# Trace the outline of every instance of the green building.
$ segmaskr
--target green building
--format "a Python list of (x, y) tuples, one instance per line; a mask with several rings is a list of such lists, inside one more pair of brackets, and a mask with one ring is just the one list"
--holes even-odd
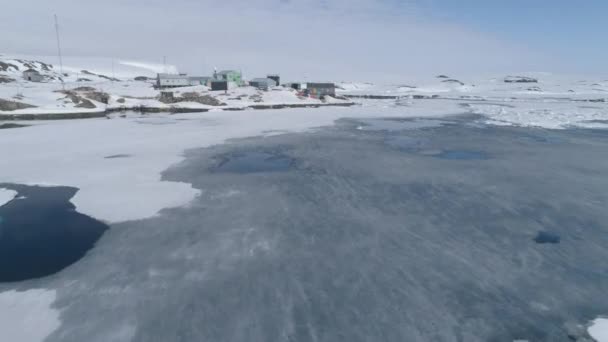
[(224, 80), (229, 82), (230, 83), (234, 83), (238, 85), (239, 86), (243, 86), (244, 84), (242, 77), (242, 73), (240, 71), (232, 70), (226, 70), (216, 73), (215, 78), (218, 80)]

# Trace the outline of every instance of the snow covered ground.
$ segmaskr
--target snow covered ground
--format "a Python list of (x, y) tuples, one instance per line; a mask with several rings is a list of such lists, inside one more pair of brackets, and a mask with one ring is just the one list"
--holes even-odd
[(0, 329), (3, 341), (39, 342), (60, 326), (59, 312), (50, 307), (56, 298), (55, 291), (39, 289), (24, 291), (10, 291), (0, 292)]
[(589, 334), (598, 342), (608, 342), (608, 319), (604, 318), (598, 318), (592, 322), (592, 325), (588, 329)]
[(396, 85), (377, 85), (370, 83), (339, 83), (339, 94), (350, 96), (395, 97), (403, 100), (435, 101), (439, 99), (447, 99), (459, 102), (469, 112), (487, 116), (489, 123), (505, 125), (534, 126), (556, 129), (572, 127), (595, 128), (608, 128), (608, 80), (600, 77), (591, 78), (555, 75), (546, 73), (526, 73), (526, 77), (494, 76), (454, 78), (444, 75), (427, 79), (410, 79), (407, 83)]
[[(178, 109), (236, 109), (262, 105), (304, 105), (337, 104), (350, 102), (332, 98), (327, 101), (298, 96), (296, 90), (280, 87), (267, 91), (261, 91), (251, 87), (241, 87), (232, 89), (226, 93), (222, 91), (211, 91), (207, 86), (196, 86), (173, 89), (176, 98), (186, 94), (212, 98), (211, 102), (207, 99), (181, 100), (174, 103), (164, 103), (159, 101), (160, 91), (153, 88), (154, 80), (157, 72), (177, 73), (177, 68), (173, 66), (165, 66), (152, 63), (129, 61), (113, 61), (109, 59), (91, 58), (67, 58), (61, 74), (59, 67), (48, 62), (55, 59), (51, 57), (41, 57), (0, 55), (0, 115), (38, 114), (85, 113), (102, 113), (109, 109), (145, 107), (165, 110)], [(34, 69), (44, 76), (44, 82), (32, 82), (22, 79), (22, 72), (28, 69)], [(2, 107), (2, 101), (24, 104), (23, 108)], [(76, 95), (91, 102), (84, 105), (82, 100), (70, 95)]]
[(17, 194), (18, 193), (12, 190), (0, 188), (0, 206), (2, 206), (13, 199)]

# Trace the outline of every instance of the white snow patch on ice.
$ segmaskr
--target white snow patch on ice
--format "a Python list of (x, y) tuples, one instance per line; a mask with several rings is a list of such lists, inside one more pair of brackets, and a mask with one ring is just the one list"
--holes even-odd
[(12, 190), (1, 188), (0, 189), (0, 207), (4, 205), (10, 201), (14, 199), (17, 194), (17, 192)]
[(572, 102), (549, 103), (545, 102), (510, 102), (507, 104), (494, 104), (476, 103), (468, 104), (468, 106), (473, 113), (485, 115), (491, 119), (487, 122), (493, 124), (498, 123), (522, 126), (531, 126), (542, 127), (552, 129), (564, 129), (572, 126), (587, 128), (605, 128), (606, 124), (604, 121), (608, 120), (608, 106), (602, 105), (584, 105), (580, 103)]
[(41, 342), (49, 335), (60, 326), (59, 311), (51, 307), (56, 298), (56, 292), (53, 290), (36, 289), (21, 292), (12, 290), (0, 293), (0, 332), (2, 341), (37, 342)]
[(608, 342), (608, 318), (599, 318), (594, 320), (591, 325), (588, 329), (589, 335), (598, 342)]

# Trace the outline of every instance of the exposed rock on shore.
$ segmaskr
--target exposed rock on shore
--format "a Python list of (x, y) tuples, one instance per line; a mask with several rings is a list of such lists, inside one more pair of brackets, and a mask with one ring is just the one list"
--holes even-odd
[(22, 109), (33, 108), (37, 107), (35, 106), (20, 102), (1, 99), (0, 100), (0, 110), (5, 111), (12, 111)]

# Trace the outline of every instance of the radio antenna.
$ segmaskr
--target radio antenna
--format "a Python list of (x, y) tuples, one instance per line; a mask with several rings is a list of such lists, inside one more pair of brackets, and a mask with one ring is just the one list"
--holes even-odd
[(60, 78), (62, 85), (63, 90), (65, 90), (64, 79), (63, 81), (64, 74), (63, 69), (63, 65), (60, 40), (58, 18), (56, 14), (54, 15), (55, 27), (57, 44), (58, 54), (60, 66), (60, 72), (61, 76)]

